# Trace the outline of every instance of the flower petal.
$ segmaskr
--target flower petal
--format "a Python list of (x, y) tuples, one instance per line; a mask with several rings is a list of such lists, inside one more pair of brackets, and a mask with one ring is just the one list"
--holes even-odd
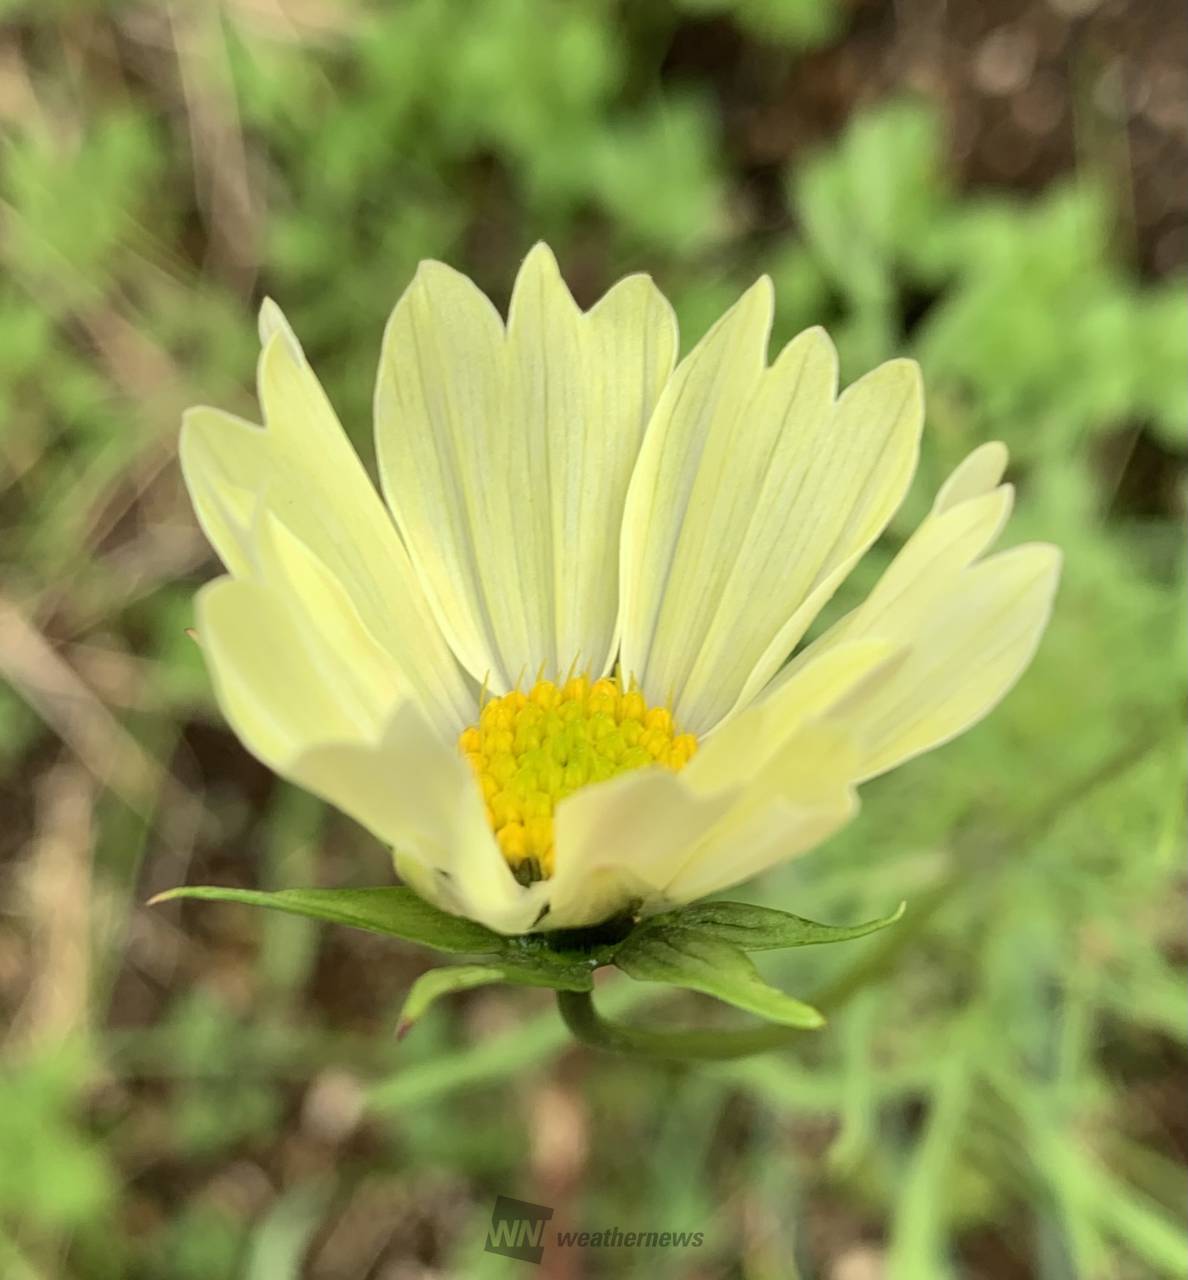
[[(1004, 697), (1030, 663), (1048, 621), (1059, 576), (1060, 552), (1047, 544), (1028, 544), (996, 555), (969, 568), (958, 577), (952, 589), (921, 622), (904, 662), (884, 681), (863, 692), (839, 711), (839, 718), (863, 739), (864, 749), (859, 778), (870, 778), (956, 737), (984, 717)], [(879, 626), (885, 636), (904, 625), (888, 614)]]
[(336, 695), (282, 596), (261, 584), (223, 577), (201, 588), (195, 601), (197, 632), (221, 708), (242, 742), (264, 762), (279, 772), (305, 748), (323, 741), (364, 737), (375, 727), (357, 716), (345, 700)]
[(604, 295), (585, 316), (584, 414), (580, 430), (572, 421), (562, 434), (564, 449), (552, 448), (553, 481), (565, 502), (554, 512), (556, 645), (559, 664), (577, 658), (597, 673), (607, 671), (617, 648), (619, 591), (619, 538), (626, 495), (645, 429), (675, 362), (677, 346), (676, 321), (670, 307), (648, 276), (634, 275), (622, 280)]
[(654, 912), (736, 884), (815, 846), (845, 824), (858, 810), (852, 783), (859, 753), (851, 737), (843, 728), (816, 723), (786, 738), (778, 755), (744, 785), (733, 785), (708, 794), (695, 792), (685, 778), (660, 769), (633, 772), (575, 793), (559, 808), (557, 818), (557, 869), (551, 882), (550, 909), (539, 928), (576, 927), (594, 923), (625, 910)]
[(757, 706), (786, 704), (796, 699), (796, 686), (823, 663), (835, 662), (837, 651), (880, 640), (901, 656), (852, 691), (830, 713), (864, 741), (859, 777), (867, 778), (954, 737), (980, 719), (1003, 697), (1030, 661), (1048, 619), (1059, 572), (1059, 552), (1039, 543), (978, 561), (1000, 534), (1012, 509), (1013, 487), (999, 484), (1008, 459), (1004, 446), (993, 442), (974, 451), (942, 485), (931, 512), (893, 560), (866, 600), (816, 640), (770, 683)]
[(857, 808), (851, 785), (858, 753), (847, 731), (824, 720), (899, 656), (899, 649), (879, 639), (843, 644), (803, 673), (781, 700), (754, 704), (716, 732), (680, 775), (658, 768), (632, 772), (574, 793), (558, 807), (557, 854), (550, 913), (541, 927), (570, 927), (591, 922), (628, 907), (651, 910), (698, 895), (686, 888), (711, 878), (730, 885), (812, 846), (847, 820)]
[(751, 699), (764, 686), (859, 557), (880, 533), (898, 506), (914, 469), (923, 415), (919, 373), (912, 361), (891, 361), (856, 382), (835, 401), (836, 357), (824, 331), (811, 329), (789, 343), (771, 369), (763, 369), (771, 309), (770, 285), (760, 281), (710, 332), (674, 374), (649, 429), (628, 499), (623, 548), (623, 664), (651, 700), (672, 700), (679, 724), (703, 734)]
[(393, 714), (376, 743), (330, 743), (310, 749), (293, 762), (289, 777), (349, 813), (395, 850), (397, 870), (415, 889), (435, 904), (504, 933), (527, 931), (544, 907), (548, 885), (542, 883), (525, 888), (516, 882), (487, 824), (480, 794), (467, 764), (438, 736), (413, 704), (406, 703)]
[(676, 371), (662, 395), (644, 441), (628, 493), (622, 533), (621, 586), (621, 658), (625, 674), (641, 683), (650, 701), (663, 702), (680, 687), (682, 670), (691, 665), (697, 635), (684, 644), (669, 620), (674, 613), (691, 613), (696, 602), (683, 599), (688, 562), (715, 545), (705, 538), (721, 495), (715, 490), (730, 477), (731, 439), (741, 410), (762, 374), (773, 306), (771, 282), (764, 276), (715, 324)]
[(643, 431), (674, 360), (676, 336), (671, 310), (648, 279), (634, 276), (618, 284), (590, 311), (582, 315), (564, 285), (551, 252), (540, 244), (527, 257), (516, 281), (506, 334), (492, 305), (467, 278), (440, 263), (424, 262), (387, 324), (376, 396), (377, 447), (384, 490), (444, 632), (467, 670), (498, 693), (507, 692), (525, 672), (564, 672), (576, 660), (601, 675), (613, 655), (617, 614), (617, 538), (630, 473)]
[(740, 882), (816, 846), (852, 818), (859, 808), (853, 786), (860, 764), (860, 745), (847, 725), (836, 723), (835, 708), (852, 700), (869, 685), (883, 679), (902, 659), (902, 649), (880, 639), (866, 639), (840, 645), (790, 680), (778, 696), (748, 706), (714, 734), (682, 774), (682, 779), (696, 795), (731, 793), (732, 799), (725, 816), (702, 832), (663, 891), (667, 900), (682, 903)]
[[(434, 621), (394, 527), (292, 335), (276, 308), (267, 304), (260, 315), (266, 343), (261, 355), (258, 380), (267, 430), (211, 408), (194, 408), (185, 415), (181, 440), (182, 470), (201, 524), (228, 569), (238, 577), (267, 577), (258, 546), (261, 505), (288, 534), (339, 588), (335, 601), (349, 603), (354, 617), (345, 625), (361, 627), (392, 661), (401, 678), (392, 695), (411, 695), (446, 733), (467, 722), (474, 698)], [(308, 582), (319, 574), (312, 568), (303, 576)]]
[(493, 838), (473, 776), (464, 761), (411, 701), (404, 701), (385, 717), (357, 715), (328, 676), (327, 669), (280, 594), (260, 584), (224, 578), (202, 589), (198, 599), (199, 634), (221, 707), (242, 741), (275, 771), (346, 812), (386, 844), (400, 849), (400, 869), (420, 893), (448, 909), (510, 934), (528, 929), (543, 908), (548, 889), (542, 885), (526, 890), (515, 881)]
[(998, 441), (990, 441), (976, 448), (962, 461), (944, 483), (938, 493), (931, 514), (938, 515), (968, 500), (990, 492), (998, 486), (1007, 467), (1009, 455), (1006, 445)]
[[(347, 591), (318, 558), (261, 501), (254, 521), (254, 571), (256, 580), (273, 588), (285, 603), (304, 642), (325, 682), (344, 706), (353, 709), (358, 721), (376, 728), (399, 702), (411, 696), (407, 679), (391, 652), (380, 645), (364, 625)], [(461, 725), (443, 721), (441, 728), (454, 733)]]
[(770, 682), (759, 703), (765, 704), (840, 644), (880, 637), (889, 644), (904, 645), (910, 642), (941, 599), (955, 588), (959, 576), (995, 541), (1004, 526), (1013, 506), (1013, 488), (1005, 485), (949, 506), (943, 505), (944, 488), (931, 513), (903, 547), (864, 602), (812, 643)]
[(904, 645), (885, 639), (868, 637), (840, 643), (811, 663), (799, 669), (776, 690), (744, 709), (712, 734), (681, 776), (700, 795), (744, 784), (756, 776), (805, 726), (824, 719), (870, 684), (882, 679), (904, 659)]
[(664, 889), (668, 902), (684, 903), (735, 885), (817, 846), (853, 818), (859, 807), (853, 787), (859, 751), (851, 735), (840, 727), (813, 721), (791, 735), (748, 784), (724, 818), (709, 829)]
[(696, 796), (678, 776), (663, 768), (648, 768), (619, 775), (607, 781), (580, 789), (560, 803), (555, 817), (556, 867), (550, 883), (550, 911), (541, 928), (577, 927), (603, 920), (621, 911), (661, 901), (663, 889), (705, 831), (728, 811), (734, 792), (724, 790), (712, 795)]

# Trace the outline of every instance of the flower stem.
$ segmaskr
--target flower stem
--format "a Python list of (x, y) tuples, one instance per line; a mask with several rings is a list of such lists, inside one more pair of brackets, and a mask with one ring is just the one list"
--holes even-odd
[(590, 993), (559, 990), (557, 996), (560, 1012), (567, 1026), (576, 1039), (586, 1045), (617, 1053), (660, 1060), (687, 1061), (730, 1060), (788, 1044), (800, 1033), (794, 1029), (770, 1024), (753, 1028), (716, 1031), (662, 1031), (633, 1027), (604, 1020), (594, 1007)]

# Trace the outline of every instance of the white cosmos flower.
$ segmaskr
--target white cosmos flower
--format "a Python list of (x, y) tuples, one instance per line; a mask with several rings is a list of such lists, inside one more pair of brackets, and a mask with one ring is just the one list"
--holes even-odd
[(439, 262), (422, 263), (386, 330), (374, 406), (381, 502), (286, 322), (271, 301), (261, 309), (258, 387), (265, 428), (203, 406), (186, 414), (180, 446), (184, 476), (202, 525), (229, 572), (198, 593), (198, 632), (223, 711), (245, 745), (271, 768), (343, 809), (395, 850), (397, 871), (434, 903), (506, 933), (592, 924), (623, 911), (648, 912), (721, 890), (818, 844), (856, 814), (856, 785), (963, 732), (998, 703), (1030, 661), (1049, 615), (1060, 563), (1056, 548), (1035, 543), (985, 557), (1011, 511), (1005, 447), (988, 443), (962, 462), (866, 601), (786, 664), (815, 617), (898, 508), (915, 468), (924, 407), (917, 365), (892, 359), (837, 395), (837, 355), (821, 328), (799, 334), (767, 365), (773, 287), (765, 277), (749, 289), (676, 368), (677, 332), (672, 309), (646, 275), (626, 277), (584, 314), (574, 302), (547, 247), (538, 244), (518, 273), (507, 322), (468, 279)]

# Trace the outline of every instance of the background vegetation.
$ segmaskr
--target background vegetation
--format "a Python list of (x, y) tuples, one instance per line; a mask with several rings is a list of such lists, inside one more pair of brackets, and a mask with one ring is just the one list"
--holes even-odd
[[(255, 1280), (513, 1276), (525, 1266), (481, 1251), (497, 1192), (554, 1206), (559, 1227), (705, 1231), (699, 1251), (549, 1253), (541, 1275), (942, 1280), (1181, 1277), (1188, 1271), (1181, 707), (1186, 295), (1184, 12), (1169, 2), (778, 0), (236, 0), (166, 3), (0, 2), (0, 1011), (0, 1275), (18, 1280)], [(870, 980), (840, 1015), (799, 1049), (728, 1066), (674, 1072), (593, 1057), (569, 1044), (545, 994), (497, 989), (454, 999), (398, 1048), (389, 1035), (402, 993), (429, 956), (353, 932), (211, 904), (146, 910), (149, 893), (183, 881), (266, 886), (383, 883), (390, 865), (373, 840), (254, 764), (220, 722), (188, 627), (193, 589), (215, 570), (180, 490), (175, 450), (180, 409), (203, 400), (253, 414), (254, 308), (264, 290), (282, 301), (363, 452), (382, 322), (422, 255), (449, 259), (504, 302), (519, 258), (537, 237), (552, 241), (582, 302), (627, 270), (649, 269), (678, 305), (687, 345), (760, 270), (776, 278), (779, 341), (820, 320), (836, 335), (848, 377), (897, 352), (923, 361), (931, 405), (922, 475), (884, 550), (903, 538), (944, 469), (985, 438), (1007, 439), (1021, 496), (1013, 535), (1062, 543), (1068, 567), (1056, 619), (1037, 663), (1003, 709), (969, 737), (870, 786), (862, 819), (820, 851), (746, 891), (817, 919), (863, 919), (910, 899), (894, 953), (879, 938), (792, 957), (771, 976), (802, 995), (857, 962)], [(704, 1021), (710, 1004), (610, 984), (604, 1006)]]

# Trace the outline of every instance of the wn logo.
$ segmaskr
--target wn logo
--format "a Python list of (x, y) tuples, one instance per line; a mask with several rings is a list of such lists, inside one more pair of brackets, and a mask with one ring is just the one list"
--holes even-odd
[(491, 1226), (485, 1246), (485, 1251), (516, 1259), (539, 1264), (543, 1255), (545, 1224), (553, 1215), (554, 1209), (499, 1195), (496, 1199), (492, 1214)]

